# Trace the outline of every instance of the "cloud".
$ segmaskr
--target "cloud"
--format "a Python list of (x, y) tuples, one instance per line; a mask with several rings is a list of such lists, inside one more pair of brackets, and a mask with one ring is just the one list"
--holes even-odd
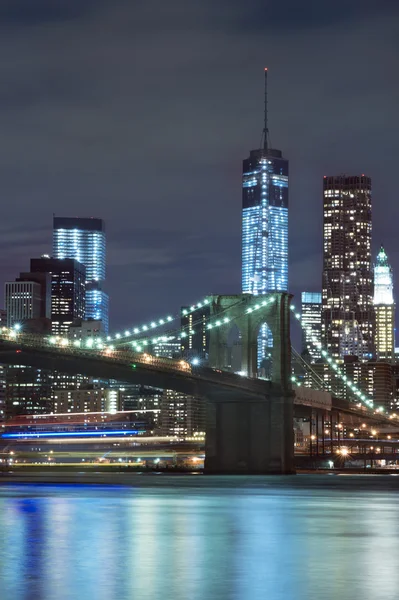
[(91, 11), (97, 6), (101, 4), (101, 0), (36, 0), (32, 2), (29, 0), (2, 0), (0, 7), (0, 26), (15, 26), (19, 27), (30, 26), (45, 25), (49, 23), (56, 23), (79, 18)]

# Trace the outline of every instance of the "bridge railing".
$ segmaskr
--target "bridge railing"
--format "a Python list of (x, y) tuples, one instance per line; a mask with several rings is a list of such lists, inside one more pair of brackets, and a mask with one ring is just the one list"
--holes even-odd
[(89, 359), (95, 358), (128, 366), (139, 365), (149, 369), (172, 371), (196, 378), (205, 379), (209, 382), (228, 385), (233, 387), (258, 393), (264, 391), (265, 381), (245, 377), (232, 373), (209, 367), (195, 366), (185, 361), (154, 356), (146, 353), (139, 353), (126, 349), (116, 349), (105, 346), (101, 348), (95, 347), (89, 348), (76, 346), (70, 341), (66, 343), (65, 338), (45, 337), (38, 335), (21, 333), (8, 330), (0, 332), (0, 339), (12, 344), (17, 350), (24, 347), (43, 350), (52, 353), (67, 356), (78, 356)]
[(153, 356), (146, 353), (139, 353), (128, 350), (114, 349), (107, 347), (97, 348), (99, 347), (85, 348), (76, 346), (71, 342), (65, 344), (65, 338), (61, 338), (58, 342), (57, 338), (44, 338), (39, 335), (10, 332), (0, 332), (0, 338), (17, 346), (44, 349), (56, 353), (82, 356), (88, 358), (100, 357), (108, 360), (125, 364), (139, 363), (143, 365), (176, 370), (181, 372), (190, 373), (192, 369), (191, 365), (185, 361)]

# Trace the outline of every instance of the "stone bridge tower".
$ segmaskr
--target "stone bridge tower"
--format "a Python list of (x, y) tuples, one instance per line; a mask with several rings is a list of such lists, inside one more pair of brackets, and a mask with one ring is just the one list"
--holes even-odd
[[(205, 472), (210, 473), (224, 473), (289, 474), (294, 472), (293, 397), (291, 386), (290, 300), (292, 296), (287, 293), (273, 293), (255, 297), (249, 294), (225, 296), (221, 295), (211, 297), (211, 321), (228, 317), (240, 329), (242, 345), (242, 372), (249, 377), (257, 377), (257, 340), (260, 327), (265, 322), (270, 329), (273, 337), (271, 381), (264, 381), (264, 393), (261, 398), (245, 399), (234, 393), (227, 398), (208, 398), (207, 413)], [(226, 350), (229, 331), (227, 327), (217, 327), (210, 330), (209, 366), (223, 370), (226, 363)]]
[[(241, 333), (242, 349), (242, 371), (249, 377), (258, 377), (257, 360), (257, 339), (261, 325), (265, 323), (269, 326), (273, 337), (272, 360), (272, 373), (271, 380), (284, 388), (290, 388), (291, 362), (290, 327), (290, 301), (292, 296), (287, 293), (274, 293), (261, 296), (254, 296), (250, 294), (225, 296), (220, 295), (211, 297), (211, 319), (215, 320), (218, 316), (227, 317), (236, 324)], [(210, 335), (209, 364), (214, 368), (224, 369), (225, 364), (225, 358), (228, 334), (228, 327), (219, 327), (211, 330)]]

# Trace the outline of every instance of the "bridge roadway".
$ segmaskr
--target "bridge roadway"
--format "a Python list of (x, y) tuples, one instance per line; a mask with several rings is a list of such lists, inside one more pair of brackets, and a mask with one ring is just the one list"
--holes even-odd
[(40, 336), (19, 334), (15, 338), (3, 333), (0, 336), (0, 363), (11, 365), (24, 365), (42, 369), (54, 370), (69, 374), (81, 374), (106, 379), (114, 379), (128, 383), (144, 385), (160, 389), (170, 389), (190, 395), (221, 400), (239, 394), (242, 399), (253, 400), (264, 399), (273, 388), (273, 384), (268, 381), (244, 377), (219, 370), (203, 367), (194, 367), (185, 361), (154, 357), (145, 353), (137, 353), (126, 350), (112, 350), (84, 349), (71, 346), (52, 345), (47, 339)]

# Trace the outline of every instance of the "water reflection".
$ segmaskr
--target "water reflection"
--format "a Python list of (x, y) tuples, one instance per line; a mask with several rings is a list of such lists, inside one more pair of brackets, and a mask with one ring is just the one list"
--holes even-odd
[(399, 586), (399, 510), (397, 499), (398, 483), (382, 478), (369, 487), (357, 478), (334, 478), (333, 482), (314, 477), (308, 479), (277, 479), (241, 487), (242, 480), (200, 478), (192, 485), (184, 478), (170, 478), (132, 488), (92, 486), (0, 486), (0, 600), (48, 600), (52, 599), (145, 600), (225, 600), (290, 599), (301, 600), (350, 598), (354, 600), (397, 599)]

